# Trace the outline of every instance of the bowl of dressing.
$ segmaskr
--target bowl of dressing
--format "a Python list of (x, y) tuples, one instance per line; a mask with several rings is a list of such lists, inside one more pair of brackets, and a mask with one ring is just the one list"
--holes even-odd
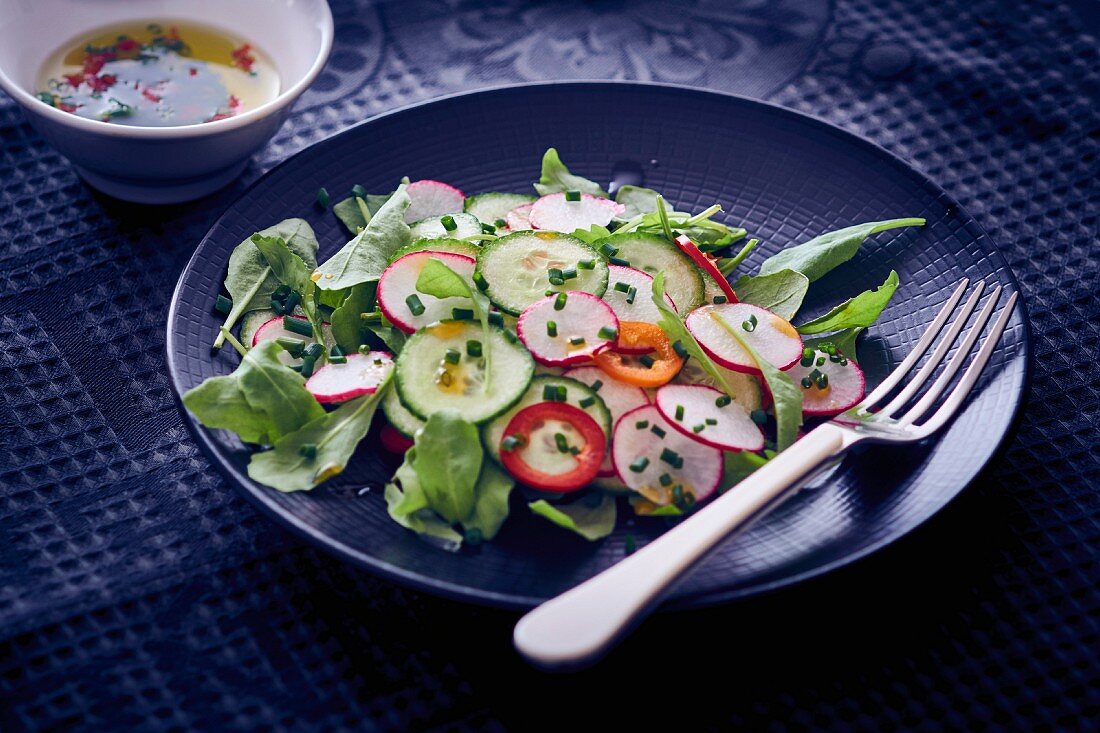
[(113, 197), (139, 203), (172, 203), (196, 199), (227, 185), (241, 173), (251, 155), (271, 138), (286, 119), (294, 102), (317, 77), (329, 55), (333, 39), (333, 19), (326, 0), (0, 0), (0, 87), (23, 107), (29, 123), (70, 162), (86, 183)]

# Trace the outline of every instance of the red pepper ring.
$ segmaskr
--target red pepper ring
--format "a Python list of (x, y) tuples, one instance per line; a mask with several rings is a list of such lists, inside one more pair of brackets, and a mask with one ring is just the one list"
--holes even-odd
[(727, 298), (729, 303), (738, 303), (739, 299), (729, 282), (709, 256), (701, 251), (695, 243), (686, 235), (680, 235), (674, 240), (676, 244), (683, 253), (689, 256), (698, 267), (714, 279)]
[[(606, 452), (606, 436), (597, 422), (581, 409), (562, 402), (540, 402), (522, 409), (510, 420), (504, 432), (501, 445), (501, 460), (504, 467), (514, 478), (530, 487), (550, 492), (565, 493), (581, 489), (596, 478)], [(531, 450), (562, 450), (556, 445), (532, 445), (532, 435), (551, 420), (569, 424), (584, 441), (584, 445), (566, 446), (562, 453), (571, 453), (576, 464), (574, 468), (563, 473), (551, 474), (534, 467), (527, 462), (524, 455)]]

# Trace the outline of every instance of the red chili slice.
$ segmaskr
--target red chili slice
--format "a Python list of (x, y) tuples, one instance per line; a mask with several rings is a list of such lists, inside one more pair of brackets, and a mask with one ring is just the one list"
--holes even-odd
[[(578, 490), (596, 478), (605, 454), (606, 437), (597, 422), (581, 409), (565, 403), (543, 401), (520, 410), (507, 425), (501, 445), (501, 459), (504, 466), (518, 481), (540, 490), (562, 493)], [(562, 473), (548, 473), (531, 465), (526, 459), (526, 453), (534, 450), (555, 450), (569, 455), (576, 465), (571, 469)], [(549, 421), (557, 421), (571, 426), (583, 441), (583, 445), (570, 445), (568, 439), (561, 441), (562, 433), (556, 433), (554, 443), (536, 445), (532, 442), (536, 432)]]
[(739, 301), (735, 292), (726, 278), (719, 270), (712, 259), (700, 250), (696, 244), (686, 235), (680, 235), (674, 240), (676, 245), (693, 260), (696, 265), (716, 281), (730, 303), (738, 303)]

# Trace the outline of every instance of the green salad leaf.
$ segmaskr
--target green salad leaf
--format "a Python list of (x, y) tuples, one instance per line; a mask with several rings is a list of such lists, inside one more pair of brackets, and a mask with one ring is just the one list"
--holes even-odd
[(552, 147), (545, 152), (543, 159), (540, 179), (534, 186), (540, 196), (567, 191), (577, 191), (608, 199), (608, 195), (599, 184), (583, 177), (572, 174), (561, 160), (556, 149)]
[(395, 251), (411, 241), (411, 230), (404, 220), (404, 213), (411, 202), (404, 186), (400, 186), (363, 229), (328, 260), (315, 269), (313, 276), (319, 289), (331, 291), (343, 290), (362, 283), (378, 279)]
[(602, 239), (611, 235), (611, 231), (605, 227), (601, 226), (597, 224), (593, 224), (589, 229), (577, 229), (572, 232), (572, 236), (576, 237), (590, 244), (598, 240)]
[(577, 501), (566, 504), (552, 504), (542, 499), (527, 504), (533, 513), (546, 519), (558, 526), (573, 532), (590, 541), (599, 540), (611, 534), (615, 527), (617, 515), (616, 501), (614, 496), (603, 493), (593, 493)]
[(368, 194), (364, 197), (353, 196), (336, 203), (333, 207), (334, 213), (352, 235), (358, 234), (361, 229), (365, 228), (373, 217), (390, 198), (393, 192), (385, 194)]
[(417, 457), (416, 447), (406, 450), (404, 461), (385, 488), (384, 495), (390, 517), (399, 524), (415, 532), (423, 539), (447, 551), (457, 551), (462, 546), (463, 536), (453, 526), (438, 516), (430, 507), (427, 495), (421, 485), (419, 477), (413, 465)]
[(865, 328), (870, 326), (876, 321), (891, 299), (899, 284), (899, 278), (896, 271), (891, 271), (885, 282), (877, 288), (865, 291), (837, 306), (822, 316), (797, 327), (798, 332), (805, 334), (818, 334), (852, 328)]
[(777, 449), (781, 451), (793, 444), (797, 436), (797, 432), (802, 423), (802, 410), (803, 396), (800, 389), (788, 375), (763, 358), (747, 340), (717, 312), (712, 312), (711, 316), (750, 356), (760, 370), (773, 398), (777, 427)]
[(809, 287), (809, 279), (800, 272), (784, 269), (767, 275), (743, 276), (732, 285), (740, 301), (762, 307), (773, 312), (789, 321), (795, 316), (802, 304)]
[(384, 319), (380, 322), (376, 323), (371, 323), (365, 322), (363, 326), (382, 342), (389, 351), (395, 355), (399, 354), (403, 348), (407, 338), (406, 334)]
[(182, 400), (186, 408), (206, 427), (231, 430), (246, 442), (262, 444), (270, 443), (325, 414), (324, 410), (304, 387), (305, 380), (301, 375), (287, 368), (278, 358), (283, 348), (273, 341), (266, 341), (245, 352), (238, 368), (230, 375), (209, 378), (183, 395)]
[(432, 413), (416, 437), (416, 456), (413, 464), (430, 507), (444, 519), (453, 524), (468, 518), (473, 511), (476, 485), (482, 466), (484, 455), (477, 428), (454, 411), (445, 410)]
[(623, 217), (628, 220), (647, 213), (655, 212), (657, 208), (656, 199), (660, 194), (653, 189), (627, 184), (618, 188), (615, 197), (615, 201), (625, 206), (626, 210)]
[(343, 471), (356, 448), (368, 431), (378, 406), (385, 392), (390, 386), (391, 373), (375, 392), (350, 400), (331, 412), (325, 413), (275, 441), (273, 449), (253, 455), (248, 467), (248, 474), (253, 480), (284, 492), (310, 489)]
[(347, 353), (354, 353), (364, 341), (363, 336), (364, 321), (361, 314), (375, 310), (377, 281), (368, 281), (351, 287), (346, 297), (339, 307), (335, 309), (329, 318), (333, 337), (338, 345)]
[(301, 294), (300, 306), (310, 322), (318, 341), (322, 341), (321, 337), (323, 320), (319, 311), (315, 297), (316, 286), (311, 277), (310, 269), (301, 258), (291, 250), (284, 239), (276, 237), (269, 237), (254, 233), (252, 242), (262, 255), (279, 281)]
[(820, 278), (836, 267), (855, 256), (863, 242), (871, 235), (892, 229), (911, 226), (922, 226), (926, 223), (924, 218), (900, 218), (891, 220), (859, 224), (819, 235), (802, 244), (782, 250), (762, 263), (759, 274), (766, 275), (785, 269), (801, 272), (812, 282)]
[[(227, 275), (224, 284), (232, 299), (233, 305), (224, 322), (225, 328), (232, 328), (244, 313), (255, 310), (271, 308), (270, 296), (280, 284), (266, 260), (249, 237), (238, 245), (230, 255)], [(290, 218), (258, 232), (261, 236), (281, 238), (285, 241), (289, 249), (297, 255), (310, 267), (315, 267), (318, 242), (310, 225), (304, 219)], [(224, 342), (224, 336), (220, 334), (214, 342), (214, 348), (220, 348)]]
[(474, 507), (471, 515), (461, 523), (468, 534), (472, 529), (479, 533), (482, 540), (491, 540), (499, 531), (509, 513), (509, 496), (515, 484), (511, 476), (492, 461), (483, 461), (481, 471), (475, 489)]
[(856, 343), (858, 337), (865, 329), (861, 327), (852, 327), (841, 331), (817, 338), (804, 340), (804, 345), (811, 348), (818, 349), (825, 343), (832, 343), (848, 359), (858, 364), (858, 357)]
[(488, 297), (480, 291), (470, 286), (468, 282), (437, 258), (431, 257), (421, 270), (415, 286), (419, 292), (439, 298), (454, 297), (466, 297), (471, 300), (475, 317), (481, 322), (484, 342), (485, 376), (482, 386), (484, 392), (490, 390), (491, 360), (491, 332), (488, 318), (490, 305)]
[(718, 491), (723, 492), (732, 488), (765, 464), (769, 459), (757, 453), (746, 451), (727, 451), (722, 454), (724, 463), (722, 480)]

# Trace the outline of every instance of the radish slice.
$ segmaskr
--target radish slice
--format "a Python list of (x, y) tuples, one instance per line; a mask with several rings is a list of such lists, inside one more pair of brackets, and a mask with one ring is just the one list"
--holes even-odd
[[(299, 333), (288, 330), (284, 326), (283, 316), (278, 316), (265, 322), (255, 331), (251, 344), (252, 348), (265, 341), (286, 337), (307, 343), (314, 340)], [(283, 350), (278, 353), (278, 358), (282, 363), (292, 366), (301, 364), (303, 360), (291, 356), (289, 352)], [(334, 343), (328, 323), (322, 323), (322, 337), (327, 348)], [(292, 315), (293, 319), (308, 323), (308, 319), (303, 316)]]
[[(757, 376), (741, 372), (737, 372), (716, 364), (717, 368), (734, 392), (733, 397), (734, 401), (740, 404), (749, 412), (766, 407), (765, 400), (766, 387)], [(723, 390), (715, 378), (702, 368), (697, 359), (688, 359), (672, 383), (684, 385), (702, 385)]]
[[(388, 266), (379, 279), (377, 290), (378, 303), (385, 317), (405, 333), (412, 333), (426, 325), (453, 317), (453, 308), (469, 309), (471, 302), (467, 297), (450, 297), (441, 299), (416, 291), (416, 283), (422, 269), (431, 258), (438, 259), (472, 284), (472, 277), (476, 264), (473, 258), (462, 255), (425, 250), (405, 255)], [(410, 303), (412, 296), (417, 298)]]
[(534, 203), (527, 203), (519, 206), (509, 212), (505, 218), (507, 225), (507, 232), (497, 232), (500, 233), (510, 233), (518, 231), (529, 230), (532, 228), (529, 218)]
[[(596, 366), (580, 366), (568, 370), (562, 375), (576, 380), (592, 388), (603, 401), (611, 415), (612, 425), (616, 425), (621, 416), (634, 409), (650, 403), (646, 393), (642, 388), (624, 383), (613, 379)], [(603, 477), (618, 477), (609, 453), (602, 464), (598, 476)]]
[[(802, 390), (803, 398), (803, 413), (812, 416), (830, 416), (838, 414), (858, 404), (865, 394), (866, 381), (862, 371), (854, 361), (844, 359), (842, 353), (837, 351), (834, 357), (825, 351), (815, 350), (812, 359), (803, 358), (786, 372)], [(822, 388), (817, 385), (819, 373), (827, 376), (827, 384)], [(803, 380), (809, 380), (809, 388)]]
[(410, 206), (406, 210), (404, 216), (406, 223), (410, 224), (429, 217), (462, 212), (465, 198), (465, 194), (460, 190), (447, 184), (433, 180), (420, 180), (408, 184), (405, 189), (411, 200)]
[[(701, 347), (719, 364), (735, 371), (758, 374), (760, 372), (752, 358), (713, 316), (719, 315), (730, 328), (738, 329), (738, 336), (751, 344), (762, 357), (782, 371), (787, 369), (801, 359), (803, 347), (801, 337), (789, 322), (764, 308), (744, 303), (702, 306), (694, 311), (687, 317), (685, 324), (698, 341)], [(749, 324), (752, 330), (746, 329), (744, 324)]]
[(745, 408), (717, 389), (701, 385), (680, 385), (670, 384), (657, 389), (655, 405), (667, 422), (684, 435), (699, 442), (722, 450), (735, 451), (758, 451), (764, 447), (764, 436)]
[[(646, 272), (632, 268), (610, 264), (608, 286), (602, 297), (612, 308), (620, 320), (655, 323), (659, 320), (660, 314), (652, 298), (652, 287), (653, 277)], [(676, 310), (676, 305), (666, 293), (665, 299), (669, 306)]]
[(328, 363), (317, 370), (305, 383), (306, 388), (321, 404), (339, 403), (374, 392), (393, 368), (394, 364), (392, 357), (388, 352), (374, 351), (365, 354), (347, 354), (345, 363)]
[(381, 429), (379, 433), (380, 441), (384, 449), (392, 453), (399, 454), (403, 454), (414, 445), (413, 439), (409, 438), (404, 435), (391, 424), (386, 424)]
[(580, 291), (568, 291), (545, 297), (529, 305), (520, 316), (517, 323), (518, 335), (537, 362), (550, 366), (563, 366), (588, 361), (595, 352), (612, 344), (617, 336), (619, 322), (610, 306), (596, 296)]
[(530, 213), (530, 224), (535, 229), (549, 230), (570, 233), (578, 229), (588, 229), (592, 226), (597, 225), (606, 227), (614, 217), (625, 212), (625, 206), (605, 198), (601, 198), (588, 194), (580, 194), (580, 201), (568, 201), (564, 192), (543, 196), (533, 203)]
[(673, 502), (674, 487), (680, 486), (685, 495), (691, 494), (697, 502), (706, 499), (719, 487), (723, 470), (722, 451), (687, 437), (668, 423), (655, 405), (646, 405), (629, 412), (622, 416), (616, 426), (613, 437), (612, 452), (614, 464), (621, 480), (630, 488), (656, 504), (663, 505)]
[(676, 245), (693, 260), (697, 267), (710, 277), (731, 303), (739, 302), (735, 292), (726, 278), (717, 267), (714, 261), (699, 249), (697, 245), (686, 235), (680, 235), (674, 240)]

